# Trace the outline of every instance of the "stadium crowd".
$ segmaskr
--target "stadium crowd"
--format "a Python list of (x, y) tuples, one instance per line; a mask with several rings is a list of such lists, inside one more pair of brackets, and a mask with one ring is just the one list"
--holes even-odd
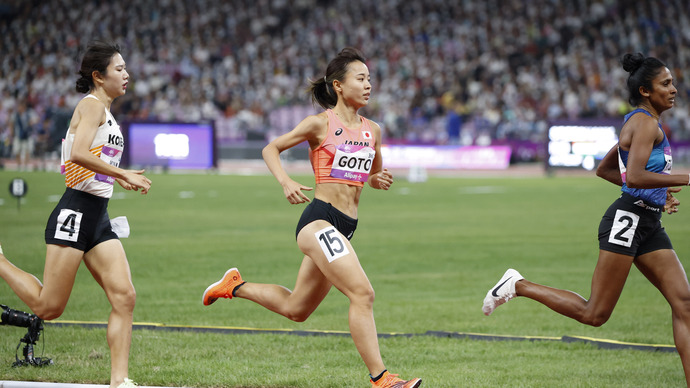
[[(112, 109), (119, 122), (137, 120), (186, 121), (215, 120), (220, 143), (247, 140), (268, 140), (291, 129), (306, 112), (315, 111), (305, 91), (308, 77), (319, 77), (327, 59), (346, 45), (358, 47), (367, 55), (374, 90), (371, 103), (363, 113), (382, 125), (387, 141), (435, 144), (486, 144), (514, 139), (538, 141), (543, 138), (548, 120), (565, 118), (618, 117), (629, 109), (623, 88), (626, 75), (618, 61), (625, 52), (640, 52), (665, 60), (675, 76), (679, 95), (676, 107), (662, 118), (673, 140), (690, 140), (690, 120), (687, 101), (690, 96), (690, 13), (682, 0), (532, 0), (527, 2), (418, 0), (235, 0), (231, 1), (139, 0), (8, 0), (0, 2), (0, 157), (8, 157), (19, 128), (26, 128), (39, 153), (56, 149), (66, 129), (70, 112), (82, 96), (74, 91), (79, 54), (91, 39), (114, 40), (120, 44), (132, 78), (128, 92)], [(28, 107), (26, 115), (17, 115), (24, 103)]]

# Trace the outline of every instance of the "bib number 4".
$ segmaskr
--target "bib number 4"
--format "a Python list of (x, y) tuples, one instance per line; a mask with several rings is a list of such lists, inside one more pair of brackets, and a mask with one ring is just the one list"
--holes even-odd
[(54, 238), (74, 242), (78, 240), (83, 213), (67, 209), (61, 209), (60, 213), (57, 218), (57, 223)]
[(315, 236), (323, 252), (330, 263), (339, 258), (349, 254), (349, 251), (344, 241), (344, 237), (332, 225), (315, 233)]

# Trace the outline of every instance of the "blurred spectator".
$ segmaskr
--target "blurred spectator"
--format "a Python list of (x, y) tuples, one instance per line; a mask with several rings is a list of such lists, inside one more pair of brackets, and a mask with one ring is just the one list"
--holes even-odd
[(32, 156), (35, 163), (35, 168), (44, 171), (48, 169), (47, 161), (49, 157), (49, 153), (48, 150), (50, 142), (50, 129), (51, 123), (46, 117), (42, 122), (38, 122), (34, 127), (34, 148)]
[(16, 158), (19, 170), (30, 170), (29, 166), (34, 152), (35, 133), (34, 129), (36, 122), (35, 116), (33, 110), (28, 106), (28, 102), (24, 99), (20, 99), (15, 110), (11, 116), (11, 128), (10, 135), (13, 140), (13, 154)]
[(12, 151), (11, 142), (12, 144), (11, 130), (7, 124), (9, 124), (9, 111), (6, 109), (4, 109), (5, 102), (0, 98), (0, 168), (4, 168), (4, 159), (11, 157)]
[(59, 96), (55, 105), (48, 106), (45, 113), (45, 126), (48, 130), (48, 135), (46, 147), (46, 152), (49, 154), (54, 153), (59, 156), (61, 149), (62, 140), (65, 136), (71, 120), (72, 110), (66, 104), (66, 99), (64, 95)]

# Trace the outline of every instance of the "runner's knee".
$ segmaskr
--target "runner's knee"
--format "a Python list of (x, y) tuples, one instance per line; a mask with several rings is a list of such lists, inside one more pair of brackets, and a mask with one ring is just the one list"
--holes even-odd
[(53, 301), (49, 301), (44, 303), (40, 303), (39, 305), (32, 309), (35, 315), (44, 320), (52, 320), (60, 317), (64, 311), (66, 305)]
[(373, 304), (375, 299), (375, 290), (369, 285), (365, 287), (360, 287), (350, 294), (348, 297), (350, 300), (351, 304), (357, 304), (365, 306), (369, 308), (373, 308)]
[(293, 310), (288, 312), (287, 311), (286, 317), (291, 320), (295, 322), (303, 322), (307, 320), (312, 313), (314, 311), (304, 308), (302, 309)]
[(115, 291), (109, 293), (109, 299), (114, 310), (123, 312), (128, 313), (132, 313), (134, 309), (136, 302), (136, 292), (133, 286), (129, 286), (131, 287), (122, 288)]
[(603, 325), (603, 324), (607, 322), (611, 315), (611, 311), (585, 311), (584, 313), (578, 321), (584, 324), (589, 325), (595, 327), (599, 327)]
[(686, 294), (669, 302), (671, 306), (673, 315), (680, 318), (684, 320), (690, 320), (690, 294)]

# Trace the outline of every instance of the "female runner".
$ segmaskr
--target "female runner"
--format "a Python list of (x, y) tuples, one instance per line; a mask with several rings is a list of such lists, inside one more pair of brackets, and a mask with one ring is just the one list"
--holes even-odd
[[(263, 157), (269, 169), (281, 185), (288, 201), (293, 205), (309, 202), (298, 223), (296, 234), (297, 244), (304, 255), (293, 292), (279, 285), (244, 282), (236, 268), (229, 269), (222, 279), (208, 287), (203, 296), (203, 304), (209, 305), (219, 298), (239, 297), (251, 300), (294, 321), (301, 322), (307, 319), (334, 286), (349, 298), (349, 325), (352, 338), (358, 351), (369, 371), (373, 387), (413, 388), (421, 386), (421, 379), (402, 380), (385, 369), (380, 353), (373, 313), (374, 291), (350, 242), (357, 225), (359, 199), (365, 182), (375, 189), (388, 190), (393, 182), (392, 174), (382, 167), (379, 125), (357, 114), (359, 109), (367, 105), (371, 94), (370, 75), (363, 56), (357, 49), (345, 48), (329, 64), (325, 76), (311, 83), (312, 99), (327, 111), (307, 117), (290, 132), (277, 138), (264, 148)], [(309, 142), (311, 162), (314, 170), (316, 185), (313, 202), (302, 192), (313, 189), (291, 179), (281, 165), (278, 154), (305, 141)]]

